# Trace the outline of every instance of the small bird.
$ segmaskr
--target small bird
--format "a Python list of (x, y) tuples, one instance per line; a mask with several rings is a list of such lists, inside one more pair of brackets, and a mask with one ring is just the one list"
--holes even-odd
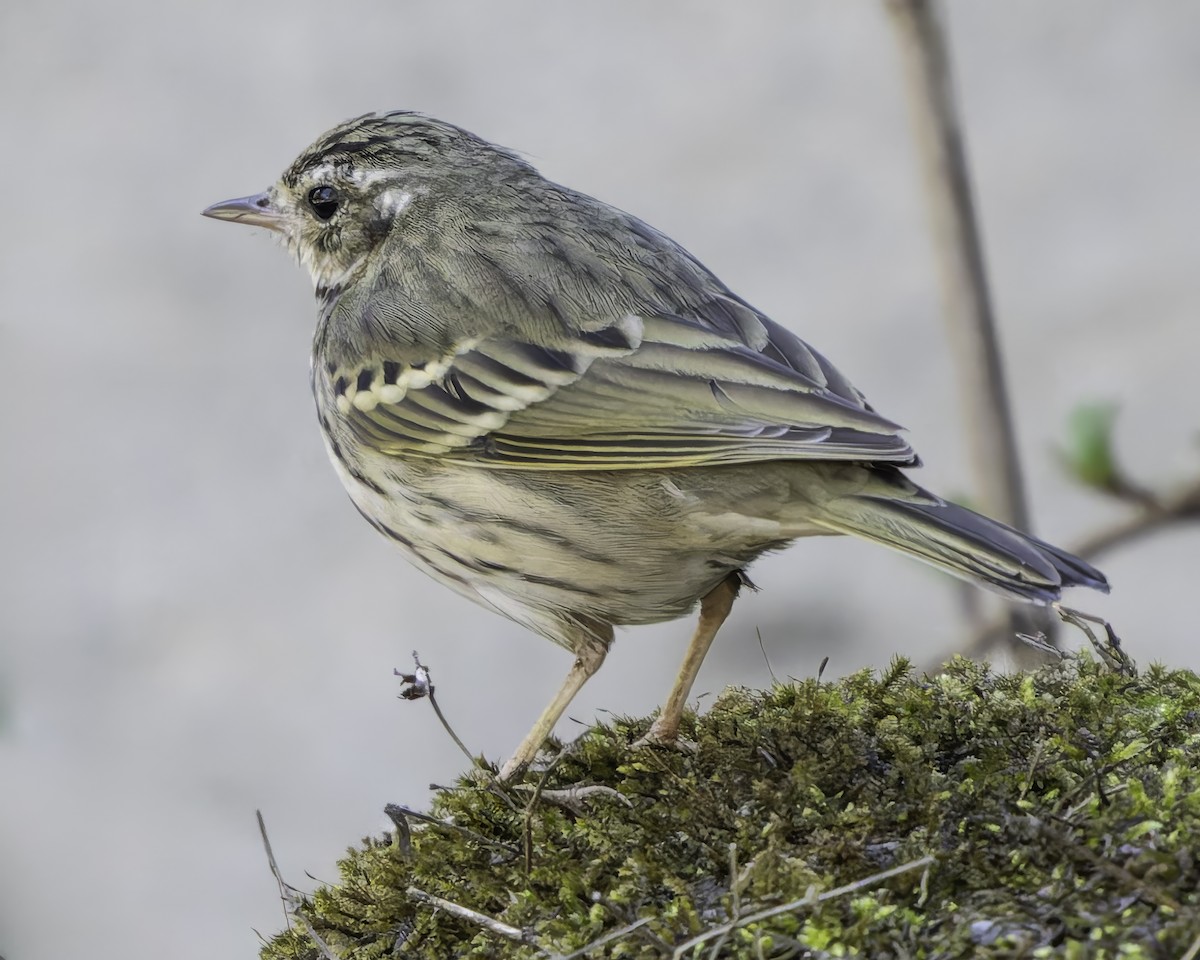
[(500, 773), (508, 778), (528, 766), (576, 693), (602, 664), (617, 627), (672, 620), (700, 606), (699, 622), (676, 681), (645, 741), (674, 744), (690, 688), (753, 560), (805, 536), (847, 534), (874, 541), (1016, 600), (1056, 605), (1065, 586), (1109, 589), (1104, 575), (1074, 555), (920, 489), (901, 470), (920, 464), (897, 424), (877, 413), (850, 381), (817, 351), (733, 292), (683, 247), (631, 214), (545, 179), (522, 157), (449, 123), (402, 111), (362, 115), (322, 134), (266, 192), (210, 205), (203, 215), (275, 231), (314, 281), (319, 313), (313, 344), (311, 378), (321, 430), (333, 465), (361, 515), (433, 579), (570, 650), (575, 658), (563, 685)]

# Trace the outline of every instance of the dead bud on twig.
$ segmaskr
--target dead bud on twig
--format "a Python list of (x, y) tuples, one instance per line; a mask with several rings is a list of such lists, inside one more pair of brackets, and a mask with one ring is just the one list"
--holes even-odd
[(441, 725), (461, 751), (473, 765), (482, 766), (481, 761), (469, 750), (451, 727), (436, 700), (434, 687), (429, 669), (420, 662), (418, 651), (413, 650), (413, 657), (416, 670), (410, 675), (395, 668), (393, 673), (400, 678), (405, 686), (398, 696), (403, 699), (410, 700), (428, 698)]

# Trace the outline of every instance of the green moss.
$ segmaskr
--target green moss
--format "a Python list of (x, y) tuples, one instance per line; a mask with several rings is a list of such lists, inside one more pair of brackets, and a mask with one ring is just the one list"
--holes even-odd
[[(932, 854), (933, 863), (714, 936), (685, 953), (689, 957), (1179, 957), (1200, 932), (1200, 677), (1155, 667), (1140, 677), (1120, 677), (1083, 658), (1018, 675), (997, 674), (986, 665), (956, 659), (937, 677), (915, 677), (905, 662), (831, 683), (806, 681), (761, 692), (730, 689), (687, 732), (699, 745), (695, 754), (629, 748), (650, 721), (620, 720), (591, 730), (544, 775), (530, 773), (526, 786), (499, 786), (478, 771), (435, 795), (430, 813), (450, 826), (411, 820), (411, 840), (369, 838), (342, 861), (340, 885), (319, 888), (298, 910), (334, 957), (526, 957), (566, 955), (642, 919), (647, 922), (587, 954), (627, 958), (669, 957), (676, 946), (739, 917), (846, 885)], [(409, 895), (411, 886), (527, 932), (529, 945), (510, 940)], [(266, 960), (324, 955), (299, 925), (263, 948)], [(582, 796), (568, 793), (575, 783), (611, 787)]]

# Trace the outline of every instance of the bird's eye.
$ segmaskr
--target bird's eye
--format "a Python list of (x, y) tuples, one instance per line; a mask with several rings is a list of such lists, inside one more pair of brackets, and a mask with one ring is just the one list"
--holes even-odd
[(315, 215), (321, 220), (329, 220), (337, 210), (339, 203), (338, 193), (332, 186), (324, 185), (312, 189), (308, 195), (308, 201)]

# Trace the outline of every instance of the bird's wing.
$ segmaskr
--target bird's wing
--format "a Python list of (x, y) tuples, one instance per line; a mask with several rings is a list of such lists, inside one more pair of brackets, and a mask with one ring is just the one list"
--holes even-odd
[(552, 336), (539, 326), (537, 338), (508, 333), (465, 338), (414, 364), (385, 353), (366, 363), (333, 365), (321, 370), (339, 412), (361, 442), (389, 455), (449, 458), (478, 466), (540, 470), (597, 470), (669, 468), (788, 459), (912, 462), (915, 456), (896, 425), (874, 413), (854, 387), (831, 364), (795, 336), (724, 290), (686, 305), (686, 311), (646, 310), (583, 325), (562, 320)]

